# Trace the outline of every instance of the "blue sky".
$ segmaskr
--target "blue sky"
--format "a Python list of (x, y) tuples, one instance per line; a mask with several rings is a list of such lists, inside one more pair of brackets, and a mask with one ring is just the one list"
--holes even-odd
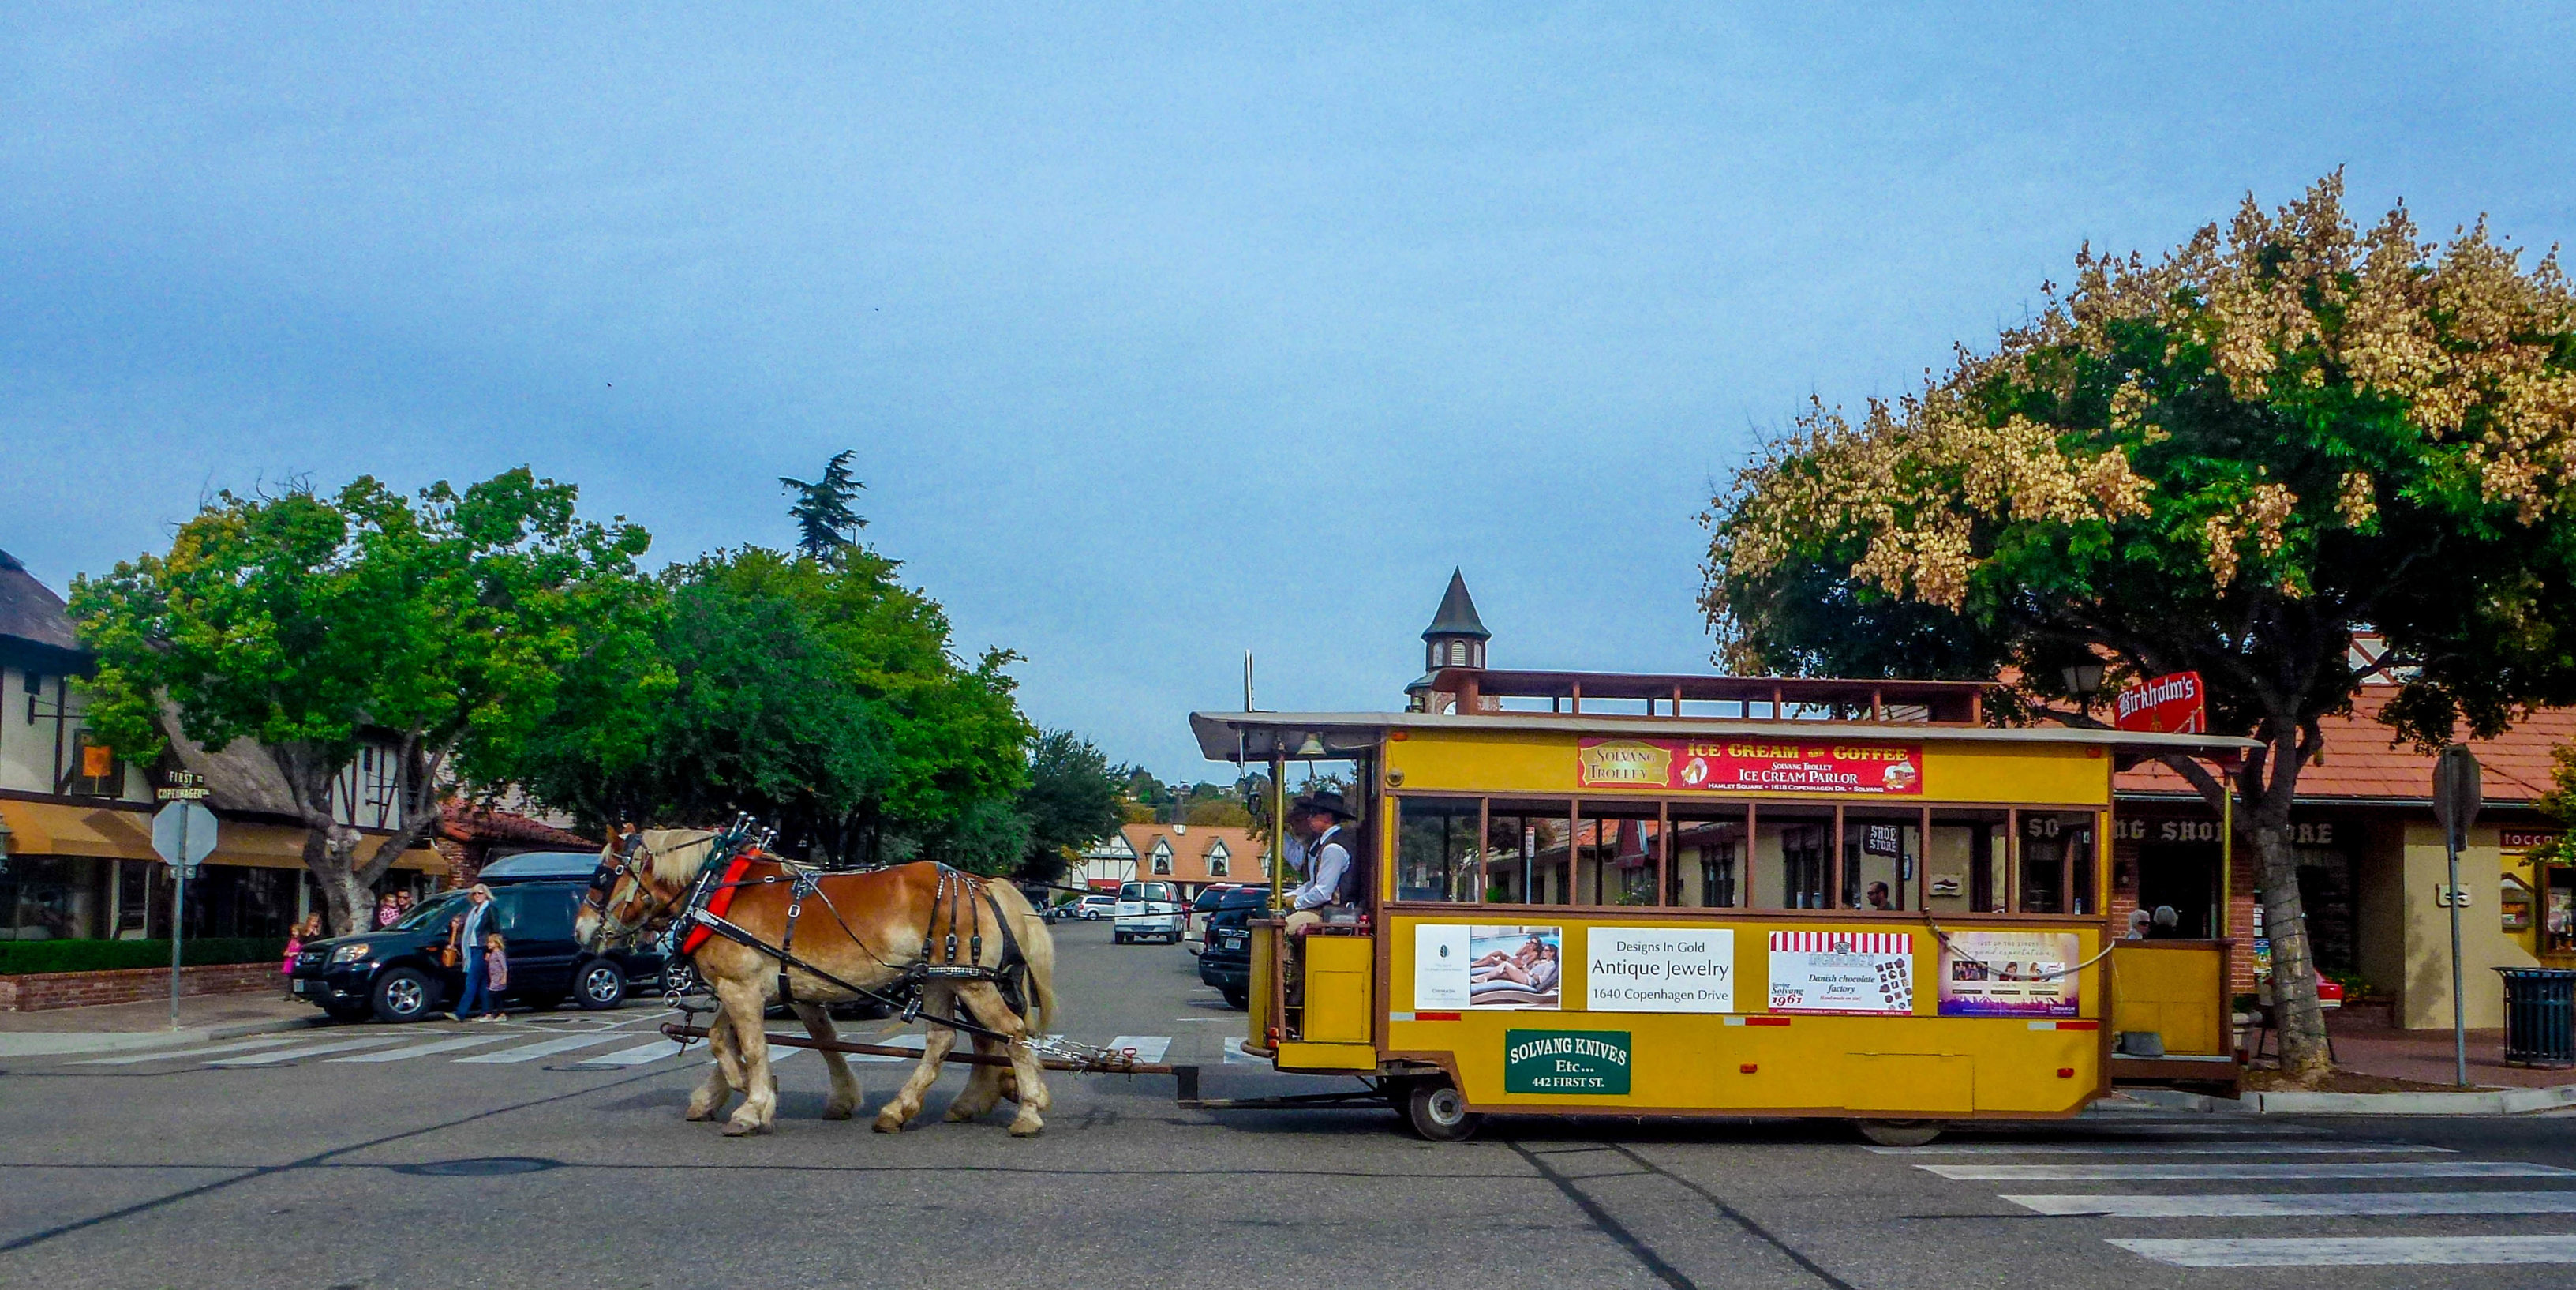
[(524, 462), (651, 528), (660, 560), (790, 535), (775, 479), (855, 447), (872, 540), (950, 608), (961, 647), (1015, 647), (1028, 711), (1167, 775), (1203, 775), (1182, 715), (1238, 702), (1242, 650), (1258, 651), (1264, 707), (1392, 706), (1450, 567), (1464, 565), (1505, 666), (1701, 671), (1710, 646), (1694, 606), (1708, 487), (1805, 401), (1899, 394), (1926, 368), (2018, 319), (2079, 246), (2162, 249), (2252, 192), (2274, 204), (2339, 165), (2365, 218), (2401, 196), (2437, 232), (2484, 212), (2516, 243), (2542, 249), (2576, 228), (2576, 26), (2567, 10), (2370, 6), (1327, 7), (628, 8), (50, 5), (0, 11), (0, 543), (53, 585), (160, 543), (206, 490), (281, 478), (475, 479)]

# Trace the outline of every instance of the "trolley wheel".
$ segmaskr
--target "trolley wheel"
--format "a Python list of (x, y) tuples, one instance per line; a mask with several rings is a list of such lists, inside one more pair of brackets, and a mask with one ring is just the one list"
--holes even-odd
[(1868, 1140), (1881, 1146), (1907, 1148), (1927, 1145), (1939, 1137), (1945, 1127), (1941, 1122), (1924, 1120), (1865, 1120), (1856, 1122), (1857, 1130)]
[(1483, 1116), (1468, 1109), (1463, 1095), (1444, 1077), (1434, 1076), (1411, 1081), (1402, 1096), (1401, 1108), (1412, 1131), (1425, 1140), (1437, 1142), (1462, 1141), (1472, 1136), (1481, 1125)]

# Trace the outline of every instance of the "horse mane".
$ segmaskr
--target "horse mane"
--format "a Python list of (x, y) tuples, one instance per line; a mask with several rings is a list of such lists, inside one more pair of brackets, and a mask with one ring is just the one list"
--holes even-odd
[(672, 886), (693, 882), (712, 856), (712, 841), (716, 835), (712, 831), (691, 829), (646, 829), (641, 834), (651, 873), (656, 883)]

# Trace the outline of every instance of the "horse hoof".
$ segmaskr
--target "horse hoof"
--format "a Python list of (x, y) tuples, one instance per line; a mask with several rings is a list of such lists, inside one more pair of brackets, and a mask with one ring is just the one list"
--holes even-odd
[(853, 1117), (855, 1107), (851, 1105), (835, 1105), (826, 1105), (822, 1112), (821, 1118), (828, 1121), (845, 1121)]
[(903, 1120), (881, 1116), (873, 1122), (872, 1127), (875, 1132), (886, 1134), (896, 1134), (902, 1131), (904, 1124)]
[(739, 1121), (728, 1121), (722, 1131), (724, 1136), (731, 1137), (751, 1136), (761, 1133), (764, 1127), (755, 1123), (747, 1123)]
[(1043, 1129), (1042, 1121), (1033, 1120), (1015, 1121), (1008, 1129), (1011, 1136), (1025, 1138), (1037, 1136)]

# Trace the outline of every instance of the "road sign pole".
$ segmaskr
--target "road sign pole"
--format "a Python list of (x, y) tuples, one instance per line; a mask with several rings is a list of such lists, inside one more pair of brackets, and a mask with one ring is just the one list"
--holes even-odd
[[(182, 950), (188, 865), (172, 864), (175, 890), (172, 914), (172, 951), (170, 985), (170, 1026), (173, 1031), (180, 1029)], [(179, 853), (183, 860), (187, 853), (188, 818), (183, 809), (179, 817)]]
[(2466, 1059), (2464, 996), (2460, 902), (2459, 848), (2457, 832), (2445, 827), (2445, 837), (2448, 866), (2450, 942), (2455, 1042), (2455, 1082), (2464, 1088), (2469, 1084)]

